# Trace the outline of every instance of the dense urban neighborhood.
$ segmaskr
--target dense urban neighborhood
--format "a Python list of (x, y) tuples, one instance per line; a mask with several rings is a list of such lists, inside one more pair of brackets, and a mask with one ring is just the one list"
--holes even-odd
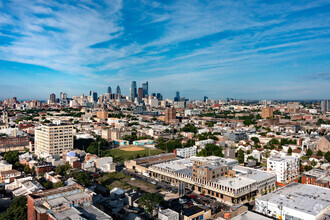
[(113, 94), (110, 86), (104, 94), (99, 95), (93, 91), (86, 95), (68, 97), (63, 91), (58, 98), (52, 93), (47, 101), (21, 101), (14, 97), (0, 102), (0, 176), (1, 192), (0, 219), (56, 220), (65, 219), (159, 219), (163, 220), (228, 219), (240, 220), (247, 219), (289, 219), (322, 220), (330, 219), (330, 100), (315, 101), (237, 100), (230, 98), (215, 101), (205, 96), (202, 101), (186, 99), (176, 92), (174, 99), (164, 99), (160, 93), (148, 93), (148, 81), (139, 88), (133, 80), (129, 96), (122, 95), (119, 85)]

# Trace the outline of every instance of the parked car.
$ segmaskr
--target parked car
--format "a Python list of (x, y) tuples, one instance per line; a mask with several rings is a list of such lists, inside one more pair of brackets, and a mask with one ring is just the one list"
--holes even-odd
[(135, 178), (131, 178), (132, 181), (137, 180)]
[(201, 194), (199, 195), (204, 197), (206, 195), (203, 194)]
[(191, 197), (196, 199), (198, 197), (196, 195), (190, 194), (190, 198)]
[(152, 181), (151, 184), (156, 185), (158, 183), (156, 181)]

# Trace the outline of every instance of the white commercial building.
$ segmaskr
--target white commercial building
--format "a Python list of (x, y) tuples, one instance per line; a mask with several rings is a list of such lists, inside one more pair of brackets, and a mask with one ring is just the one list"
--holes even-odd
[(58, 155), (69, 150), (73, 149), (73, 125), (69, 124), (65, 124), (59, 123), (57, 124), (43, 125), (35, 130), (35, 151), (37, 155), (41, 155), (39, 154), (45, 153), (53, 155)]
[(192, 109), (188, 109), (186, 110), (185, 111), (185, 116), (189, 116), (200, 115), (200, 110)]
[(312, 220), (330, 219), (330, 204), (329, 200), (330, 196), (330, 189), (325, 188), (311, 185), (303, 184), (293, 183), (276, 191), (265, 195), (259, 198), (257, 198), (255, 203), (256, 211), (265, 215), (270, 216), (277, 219)]
[(179, 220), (179, 213), (174, 211), (170, 209), (166, 209), (161, 211), (158, 213), (158, 219), (163, 220)]
[(290, 156), (275, 155), (267, 159), (267, 171), (276, 174), (277, 180), (277, 182), (284, 183), (289, 182), (298, 178), (299, 172), (299, 158), (294, 157)]
[(178, 157), (187, 158), (194, 156), (196, 156), (197, 148), (196, 146), (191, 146), (193, 147), (179, 148), (175, 149), (174, 152)]

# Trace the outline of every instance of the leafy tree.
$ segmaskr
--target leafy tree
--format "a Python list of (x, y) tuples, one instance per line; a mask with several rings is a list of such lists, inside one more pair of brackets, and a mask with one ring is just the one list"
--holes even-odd
[(79, 172), (75, 177), (75, 178), (77, 181), (79, 183), (85, 186), (89, 186), (91, 184), (91, 180), (88, 172)]
[(306, 153), (306, 155), (310, 157), (311, 156), (313, 155), (313, 151), (310, 149), (308, 149)]
[(195, 140), (191, 139), (190, 139), (182, 146), (185, 147), (190, 147), (195, 145)]
[(42, 185), (47, 189), (52, 189), (53, 187), (53, 186), (52, 182), (48, 181), (45, 181)]
[(139, 199), (137, 203), (143, 207), (144, 207), (145, 211), (147, 211), (150, 215), (155, 208), (157, 206), (164, 202), (164, 201), (163, 197), (158, 194), (146, 193), (144, 193)]
[(271, 145), (279, 145), (280, 144), (279, 140), (278, 140), (274, 138), (270, 140), (269, 143)]
[(57, 166), (55, 170), (56, 173), (61, 175), (65, 175), (68, 169), (70, 169), (70, 166), (67, 162), (66, 164)]
[(248, 118), (249, 119), (245, 119), (243, 123), (245, 126), (250, 126), (252, 124), (256, 124), (256, 121)]
[(0, 220), (20, 220), (27, 219), (27, 200), (26, 196), (18, 196), (20, 197), (15, 197), (13, 201), (10, 205), (6, 212), (0, 215)]
[(99, 149), (98, 151), (99, 147), (98, 149), (98, 144), (96, 142), (92, 142), (88, 147), (86, 150), (86, 152), (93, 154), (96, 154), (97, 156)]
[(183, 132), (192, 132), (196, 134), (197, 132), (197, 128), (192, 124), (189, 123), (185, 125), (181, 130)]
[(63, 185), (65, 184), (61, 181), (60, 181), (54, 184), (55, 189), (56, 188), (65, 186)]
[(311, 163), (313, 167), (317, 165), (317, 162), (314, 160), (313, 159)]
[(323, 156), (323, 152), (320, 150), (317, 151), (317, 156)]
[(288, 149), (288, 154), (291, 155), (292, 155), (292, 148), (290, 146)]
[(330, 162), (330, 151), (329, 151), (325, 153), (325, 157), (328, 162)]
[(313, 169), (313, 167), (308, 165), (307, 165), (304, 167), (305, 171), (309, 171)]
[(167, 142), (161, 142), (156, 145), (156, 147), (162, 150), (166, 150), (168, 152), (173, 152), (174, 149), (178, 148), (182, 148), (182, 145), (180, 140), (171, 140)]
[(14, 165), (15, 163), (19, 161), (19, 156), (18, 151), (9, 151), (5, 153), (4, 156), (5, 160), (9, 163)]
[(257, 144), (261, 142), (260, 141), (258, 137), (252, 137), (251, 140), (255, 143), (253, 144)]
[(204, 148), (198, 153), (198, 156), (210, 156), (212, 155), (222, 157), (224, 156), (222, 152), (222, 148), (214, 144), (206, 144)]
[(237, 160), (238, 158), (238, 163), (244, 163), (244, 151), (241, 149), (238, 150), (238, 155)]
[(30, 167), (27, 165), (24, 167), (24, 172), (26, 173), (30, 173), (31, 171)]

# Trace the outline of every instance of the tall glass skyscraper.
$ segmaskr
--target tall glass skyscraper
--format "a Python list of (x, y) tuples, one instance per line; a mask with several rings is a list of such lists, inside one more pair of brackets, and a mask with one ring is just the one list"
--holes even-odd
[(116, 98), (119, 99), (121, 98), (121, 90), (119, 86), (117, 86), (116, 91)]
[(179, 91), (176, 91), (176, 96), (174, 97), (174, 101), (180, 101), (180, 95)]
[(130, 96), (129, 96), (132, 101), (133, 99), (134, 101), (135, 97), (137, 97), (137, 90), (136, 81), (132, 81), (130, 91)]
[(107, 90), (108, 91), (106, 92), (111, 94), (112, 90), (111, 92), (111, 87), (109, 86)]
[(142, 84), (143, 92), (143, 96), (144, 98), (147, 94), (148, 96), (148, 80), (147, 82)]

